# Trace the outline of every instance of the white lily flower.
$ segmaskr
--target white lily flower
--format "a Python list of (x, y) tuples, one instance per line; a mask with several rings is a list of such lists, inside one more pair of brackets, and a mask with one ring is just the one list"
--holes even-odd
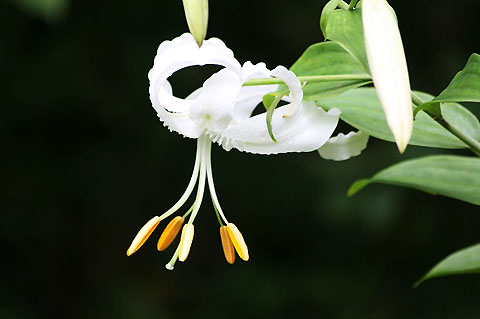
[(366, 49), (368, 61), (374, 85), (384, 110), (388, 124), (392, 132), (400, 152), (403, 152), (407, 146), (412, 133), (413, 121), (413, 111), (411, 97), (411, 91), (406, 60), (401, 37), (395, 15), (393, 10), (385, 0), (362, 0), (362, 16)]
[[(236, 226), (227, 220), (220, 205), (216, 194), (211, 167), (211, 143), (216, 142), (228, 151), (233, 148), (250, 153), (263, 154), (274, 154), (290, 152), (306, 152), (315, 150), (327, 142), (337, 125), (340, 113), (337, 109), (326, 111), (309, 102), (302, 102), (303, 94), (300, 82), (294, 73), (281, 66), (271, 71), (262, 63), (255, 65), (247, 61), (242, 67), (231, 52), (220, 39), (205, 40), (199, 48), (191, 34), (185, 34), (171, 41), (165, 41), (159, 46), (153, 68), (149, 71), (150, 89), (150, 98), (159, 118), (167, 128), (189, 138), (197, 138), (197, 152), (192, 176), (185, 192), (175, 205), (158, 219), (163, 220), (178, 210), (189, 198), (198, 181), (198, 188), (195, 202), (183, 217), (191, 214), (187, 223), (183, 229), (179, 247), (171, 261), (165, 267), (172, 269), (178, 257), (183, 262), (187, 257), (193, 238), (193, 222), (199, 210), (203, 197), (205, 184), (208, 183), (210, 193), (220, 225), (227, 228), (221, 230), (222, 240), (227, 261), (233, 262), (229, 247), (233, 245), (239, 256), (246, 261), (249, 257), (247, 246)], [(277, 89), (277, 85), (251, 86), (242, 86), (248, 79), (275, 77), (283, 81), (289, 88), (289, 103), (279, 108), (274, 112), (272, 122), (273, 130), (278, 142), (273, 142), (269, 135), (266, 124), (266, 113), (251, 116), (264, 95)], [(187, 66), (214, 64), (226, 67), (205, 80), (203, 87), (195, 91), (185, 99), (176, 98), (167, 79), (175, 72)], [(179, 218), (167, 228), (166, 233), (157, 246), (163, 249), (179, 231), (183, 219)], [(139, 234), (140, 238), (134, 239), (135, 249), (129, 249), (130, 254), (137, 250), (158, 224), (151, 222), (151, 227)]]

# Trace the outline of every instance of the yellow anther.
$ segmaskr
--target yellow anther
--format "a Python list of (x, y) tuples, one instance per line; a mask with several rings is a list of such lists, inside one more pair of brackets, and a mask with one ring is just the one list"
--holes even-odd
[(226, 259), (229, 264), (233, 264), (235, 261), (235, 253), (233, 244), (228, 233), (227, 226), (221, 226), (220, 229), (220, 235), (224, 254)]
[(129, 256), (136, 252), (144, 243), (149, 237), (158, 225), (159, 224), (161, 220), (159, 216), (155, 216), (144, 225), (137, 234), (127, 251), (127, 256)]
[(179, 252), (178, 257), (181, 262), (183, 262), (187, 259), (193, 239), (194, 233), (194, 225), (192, 224), (187, 224), (183, 226), (180, 243), (179, 246)]
[(244, 261), (248, 261), (249, 257), (248, 250), (247, 246), (244, 240), (242, 235), (236, 226), (232, 223), (228, 223), (227, 228), (229, 236), (240, 258), (244, 260)]
[(184, 222), (184, 218), (179, 216), (178, 216), (173, 219), (170, 222), (166, 227), (159, 239), (157, 244), (157, 248), (160, 252), (161, 251), (165, 250), (172, 242), (176, 237), (180, 230)]

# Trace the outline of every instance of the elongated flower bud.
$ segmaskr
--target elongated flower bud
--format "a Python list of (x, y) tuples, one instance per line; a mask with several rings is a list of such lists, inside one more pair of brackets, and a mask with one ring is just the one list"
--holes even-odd
[(192, 224), (185, 224), (182, 230), (181, 238), (179, 246), (179, 250), (178, 259), (182, 262), (183, 262), (187, 259), (193, 239), (194, 233), (194, 225)]
[(160, 252), (161, 251), (165, 250), (172, 242), (176, 237), (180, 230), (184, 222), (184, 218), (179, 216), (178, 216), (173, 219), (170, 222), (166, 227), (162, 234), (161, 235), (157, 243), (157, 248)]
[(206, 36), (207, 29), (208, 23), (208, 0), (183, 0), (184, 9), (187, 22), (190, 32), (194, 37), (198, 45), (201, 46), (202, 43)]
[(228, 233), (231, 240), (240, 258), (244, 260), (244, 261), (248, 261), (249, 257), (248, 248), (246, 244), (242, 235), (238, 229), (233, 223), (229, 223), (226, 227), (227, 227)]
[(362, 0), (362, 16), (366, 49), (369, 66), (374, 85), (384, 110), (388, 124), (393, 135), (399, 150), (402, 153), (407, 146), (412, 133), (413, 121), (413, 114), (411, 96), (411, 91), (406, 60), (401, 37), (395, 15), (393, 10), (385, 0)]
[(220, 236), (224, 254), (226, 259), (229, 264), (233, 264), (235, 261), (235, 252), (233, 244), (228, 233), (227, 226), (221, 226), (220, 229)]
[(127, 256), (131, 255), (139, 249), (149, 237), (158, 225), (159, 224), (161, 220), (159, 216), (155, 216), (144, 225), (137, 234), (127, 251)]

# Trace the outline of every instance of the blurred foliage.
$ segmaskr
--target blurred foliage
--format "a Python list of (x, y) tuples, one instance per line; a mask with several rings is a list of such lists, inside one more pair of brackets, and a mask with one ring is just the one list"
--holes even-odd
[[(264, 157), (213, 148), (213, 166), (218, 195), (228, 218), (241, 229), (251, 252), (251, 261), (228, 265), (223, 258), (214, 209), (205, 199), (195, 226), (196, 235), (188, 261), (169, 273), (164, 267), (174, 249), (159, 254), (154, 247), (159, 231), (131, 258), (124, 254), (136, 232), (150, 217), (169, 208), (185, 189), (194, 162), (195, 142), (169, 132), (158, 121), (148, 99), (148, 75), (158, 43), (188, 31), (180, 1), (127, 1), (72, 1), (67, 17), (53, 25), (20, 11), (9, 2), (0, 2), (0, 67), (4, 80), (0, 132), (2, 163), (0, 245), (2, 249), (0, 301), (0, 318), (274, 318), (307, 317), (346, 318), (475, 318), (479, 312), (479, 276), (437, 279), (412, 290), (411, 285), (436, 262), (451, 252), (480, 241), (478, 206), (403, 188), (373, 185), (352, 198), (346, 198), (347, 188), (355, 179), (373, 175), (380, 169), (400, 161), (422, 155), (439, 154), (439, 150), (411, 147), (401, 157), (394, 144), (372, 139), (367, 150), (358, 158), (342, 163), (321, 160), (315, 152)], [(210, 1), (209, 35), (222, 38), (241, 61), (266, 62), (271, 69), (278, 64), (291, 65), (309, 45), (323, 40), (317, 23), (324, 1), (310, 0), (301, 3), (284, 0), (224, 2)], [(478, 46), (477, 26), (480, 3), (473, 0), (458, 3), (417, 1), (413, 11), (411, 1), (391, 1), (400, 23), (414, 88), (438, 95)], [(176, 73), (171, 79), (178, 96), (185, 96), (208, 76), (203, 69), (193, 68)], [(277, 18), (274, 23), (265, 23), (266, 14)], [(448, 28), (441, 28), (443, 21), (449, 21)], [(467, 154), (464, 150), (450, 153)]]
[(47, 21), (54, 21), (64, 17), (65, 14), (68, 7), (69, 0), (9, 0), (20, 8), (33, 15), (37, 16), (46, 20)]

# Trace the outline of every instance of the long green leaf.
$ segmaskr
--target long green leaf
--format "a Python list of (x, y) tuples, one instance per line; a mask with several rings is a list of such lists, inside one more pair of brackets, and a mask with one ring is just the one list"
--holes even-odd
[(440, 93), (440, 95), (433, 99), (432, 102), (480, 102), (480, 54), (472, 54), (463, 70), (457, 73), (446, 89)]
[(465, 201), (473, 204), (480, 205), (480, 158), (448, 155), (436, 155), (406, 161), (396, 164), (381, 171), (369, 179), (364, 179), (356, 182), (349, 188), (348, 195), (351, 196), (366, 186), (372, 183), (381, 183), (408, 187), (424, 191), (433, 194), (443, 195)]
[[(357, 88), (349, 91), (338, 96), (323, 98), (316, 101), (317, 105), (321, 106), (327, 109), (336, 108), (342, 110), (341, 119), (353, 126), (377, 138), (391, 142), (395, 140), (387, 124), (383, 110), (379, 100), (373, 88)], [(412, 138), (408, 144), (413, 145), (453, 149), (458, 148), (466, 148), (465, 144), (435, 121), (426, 114), (419, 112), (414, 123)], [(475, 119), (473, 115), (461, 106), (457, 104), (451, 106), (466, 116), (458, 119), (457, 123), (462, 126), (475, 125), (471, 123)], [(416, 93), (426, 100), (433, 98), (425, 93)], [(467, 116), (467, 112), (472, 116)]]
[(424, 276), (413, 286), (416, 287), (426, 280), (437, 277), (454, 275), (467, 274), (480, 273), (480, 244), (476, 244), (453, 253), (441, 261), (436, 265)]
[[(339, 45), (333, 42), (322, 42), (310, 46), (292, 66), (290, 69), (298, 76), (324, 75), (365, 74), (362, 65)], [(326, 96), (340, 94), (350, 89), (365, 85), (371, 81), (355, 80), (353, 81), (339, 81), (307, 84), (304, 89), (304, 99), (309, 100), (315, 100), (321, 97)], [(278, 90), (280, 91), (285, 87), (281, 86)]]

